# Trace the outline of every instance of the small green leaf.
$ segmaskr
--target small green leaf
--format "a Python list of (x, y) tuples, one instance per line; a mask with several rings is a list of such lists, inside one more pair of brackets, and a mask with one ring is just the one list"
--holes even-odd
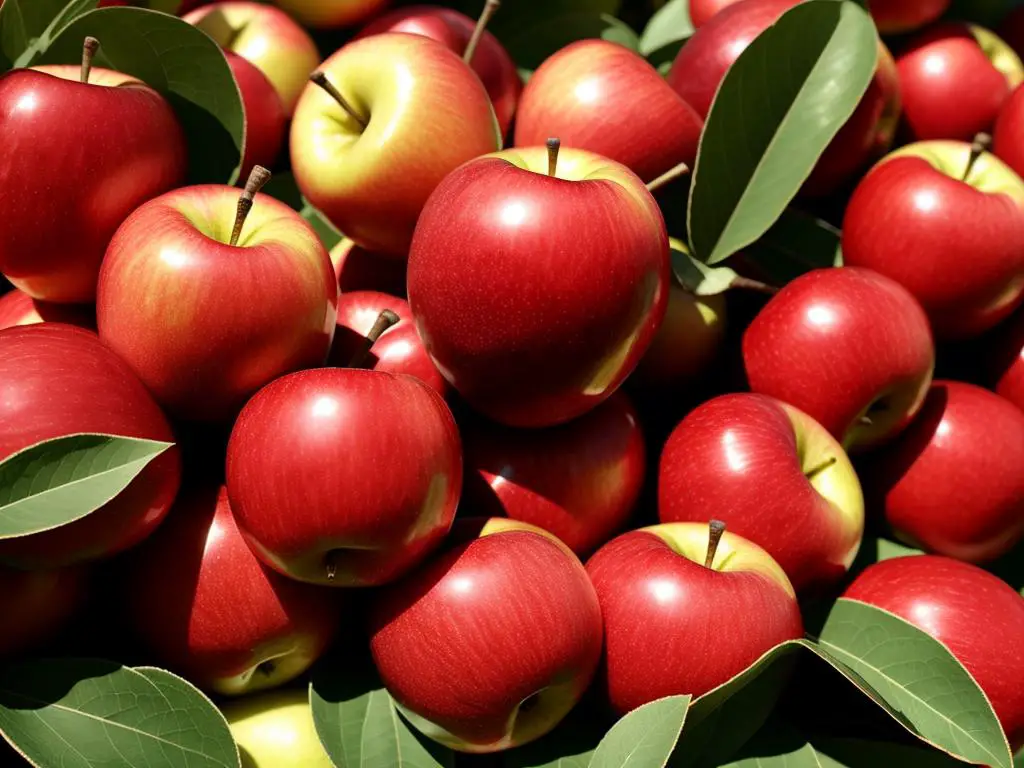
[(35, 766), (70, 768), (98, 768), (102, 766), (128, 766), (142, 768), (240, 768), (239, 752), (222, 715), (205, 696), (185, 681), (161, 670), (150, 668), (131, 669), (106, 660), (61, 658), (22, 661), (0, 669), (0, 735)]
[(677, 49), (694, 31), (689, 10), (690, 0), (670, 0), (655, 13), (647, 24), (640, 38), (638, 49), (641, 54), (649, 59), (655, 52), (665, 49), (673, 44), (677, 44)]
[(827, 222), (794, 209), (787, 209), (765, 234), (742, 253), (744, 263), (752, 266), (761, 278), (777, 285), (783, 285), (811, 270), (839, 266), (843, 264), (841, 248), (841, 231)]
[(117, 496), (134, 480), (151, 461), (171, 447), (171, 443), (108, 435), (80, 434), (44, 441), (13, 454), (0, 463), (0, 539), (24, 536), (57, 528), (87, 516)]
[(683, 287), (698, 296), (707, 296), (721, 294), (728, 290), (736, 279), (738, 274), (732, 269), (727, 267), (711, 267), (698, 261), (686, 252), (672, 248), (671, 253), (671, 261), (674, 274), (676, 278)]
[(698, 258), (710, 264), (720, 262), (758, 239), (777, 220), (809, 175), (821, 154), (855, 109), (871, 81), (878, 60), (878, 36), (870, 16), (853, 1), (808, 0), (789, 10), (745, 49), (724, 78), (707, 119), (692, 183), (688, 215), (690, 242)]
[(618, 721), (600, 742), (589, 764), (590, 768), (664, 768), (673, 752), (686, 719), (691, 696), (671, 696), (650, 702), (634, 710)]
[(586, 39), (601, 39), (617, 43), (635, 51), (639, 45), (639, 38), (628, 25), (609, 14), (593, 12), (575, 12), (552, 18), (542, 19), (532, 26), (525, 28), (505, 42), (506, 47), (519, 67), (534, 70), (546, 59), (571, 43)]

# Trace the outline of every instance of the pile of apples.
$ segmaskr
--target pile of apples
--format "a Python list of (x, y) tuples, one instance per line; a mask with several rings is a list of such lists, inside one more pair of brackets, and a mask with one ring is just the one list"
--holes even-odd
[[(121, 619), (139, 658), (175, 671), (222, 702), (240, 743), (259, 766), (331, 765), (316, 740), (302, 688), (259, 694), (300, 679), (337, 642), (367, 643), (379, 676), (402, 713), (421, 734), (462, 753), (492, 753), (529, 743), (552, 730), (589, 692), (619, 716), (673, 693), (700, 696), (725, 683), (779, 643), (803, 636), (802, 603), (841, 594), (895, 613), (944, 643), (986, 692), (1014, 750), (1024, 746), (1024, 597), (983, 567), (1011, 552), (1024, 536), (1024, 315), (1024, 78), (1024, 12), (1011, 14), (1000, 32), (943, 20), (948, 0), (869, 0), (883, 39), (875, 79), (802, 188), (807, 207), (840, 200), (843, 266), (813, 270), (779, 287), (741, 255), (736, 266), (762, 294), (696, 296), (675, 279), (671, 257), (686, 254), (659, 206), (685, 186), (718, 85), (741, 52), (798, 0), (690, 0), (695, 28), (666, 75), (618, 43), (583, 39), (555, 53), (525, 82), (500, 41), (484, 28), (498, 4), (490, 0), (479, 20), (432, 5), (385, 9), (383, 0), (237, 0), (181, 9), (185, 19), (222, 45), (243, 99), (247, 132), (239, 186), (184, 186), (189, 152), (173, 106), (147, 84), (91, 63), (103, 40), (84, 40), (82, 66), (37, 66), (0, 76), (0, 271), (14, 288), (0, 298), (0, 459), (60, 436), (96, 433), (174, 442), (109, 503), (70, 524), (0, 542), (0, 656), (11, 658), (75, 645), (61, 633), (84, 608), (99, 603)], [(270, 170), (291, 172), (305, 200), (346, 237), (329, 251), (302, 214), (262, 191)], [(868, 530), (884, 530), (923, 552), (850, 572)], [(352, 39), (323, 60), (308, 29), (352, 29)], [(966, 381), (937, 378), (946, 350), (979, 363)], [(307, 734), (282, 754), (273, 728)]]

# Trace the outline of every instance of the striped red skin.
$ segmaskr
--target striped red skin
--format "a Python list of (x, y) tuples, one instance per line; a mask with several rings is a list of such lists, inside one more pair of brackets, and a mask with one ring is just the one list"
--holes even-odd
[(26, 652), (38, 654), (83, 605), (87, 596), (89, 572), (84, 566), (52, 570), (20, 570), (0, 566), (0, 613), (4, 618), (0, 634), (0, 658)]
[(95, 316), (93, 308), (87, 305), (57, 304), (35, 300), (21, 290), (14, 289), (0, 297), (0, 329), (46, 322), (58, 322), (77, 326), (95, 331)]
[(130, 364), (166, 409), (187, 420), (220, 421), (229, 420), (256, 390), (284, 373), (324, 363), (335, 327), (337, 287), (330, 259), (313, 230), (289, 207), (263, 194), (257, 196), (237, 247), (228, 244), (240, 191), (232, 187), (213, 185), (185, 188), (169, 193), (139, 208), (115, 234), (100, 273), (97, 316), (101, 339)]
[[(91, 332), (56, 322), (0, 330), (0, 459), (46, 439), (78, 433), (114, 434), (167, 442), (175, 442), (169, 424), (148, 391), (128, 367)], [(157, 527), (171, 506), (179, 486), (181, 469), (178, 448), (172, 447), (152, 461), (124, 491), (94, 513), (71, 524), (50, 531), (0, 542), (0, 561), (24, 567), (48, 568), (107, 557), (139, 543)]]
[(226, 465), (228, 490), (240, 529), (263, 562), (300, 581), (340, 587), (377, 585), (396, 579), (439, 545), (451, 526), (462, 485), (461, 446), (456, 424), (440, 395), (415, 378), (367, 370), (327, 368), (300, 372), (277, 380), (260, 391), (243, 409), (230, 436)]
[(558, 137), (564, 146), (587, 150), (626, 165), (647, 183), (681, 163), (694, 167), (703, 120), (665, 81), (663, 77), (639, 55), (618, 44), (600, 40), (583, 40), (565, 47), (546, 60), (534, 73), (523, 92), (516, 121), (515, 144), (521, 147), (543, 145), (549, 137)]
[(368, 250), (405, 258), (418, 218), (430, 194), (449, 173), (467, 161), (500, 148), (501, 139), (491, 102), (478, 76), (447, 47), (425, 36), (386, 32), (349, 43), (323, 63), (321, 71), (369, 123), (365, 131), (322, 89), (310, 83), (299, 100), (291, 130), (291, 160), (297, 183), (307, 199), (352, 240)]
[(908, 32), (940, 19), (950, 5), (951, 0), (868, 0), (868, 7), (875, 22), (882, 34), (895, 34)]
[(1024, 598), (995, 576), (975, 566), (939, 556), (912, 556), (888, 560), (868, 567), (849, 587), (843, 596), (878, 607), (900, 616), (943, 643), (967, 669), (988, 697), (1015, 751), (1024, 746), (1024, 634)]

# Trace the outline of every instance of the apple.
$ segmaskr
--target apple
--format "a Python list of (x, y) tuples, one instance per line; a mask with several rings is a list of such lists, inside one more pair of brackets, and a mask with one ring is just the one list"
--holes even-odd
[(386, 7), (389, 0), (273, 0), (274, 4), (289, 14), (304, 26), (316, 29), (331, 29), (354, 26), (371, 19)]
[(993, 137), (993, 152), (1020, 176), (1024, 173), (1024, 151), (1021, 147), (1024, 143), (1024, 85), (1015, 89), (1002, 109), (996, 122)]
[[(370, 368), (395, 374), (406, 374), (418, 378), (443, 396), (447, 393), (447, 384), (431, 360), (417, 334), (408, 303), (404, 300), (384, 293), (369, 291), (352, 291), (339, 297), (337, 327), (329, 360), (331, 365)], [(385, 311), (393, 313), (398, 321), (377, 335), (372, 332), (381, 315)], [(359, 365), (352, 363), (358, 358)]]
[(420, 569), (383, 591), (370, 609), (371, 652), (383, 682), (407, 719), (426, 736), (460, 752), (487, 753), (508, 749), (535, 740), (552, 730), (582, 697), (599, 663), (602, 644), (602, 619), (597, 597), (582, 564), (558, 539), (543, 530), (515, 521), (480, 521), (456, 531), (448, 547)]
[(803, 624), (794, 589), (781, 567), (764, 550), (713, 521), (709, 523), (678, 523), (654, 526), (623, 534), (605, 545), (587, 563), (586, 569), (596, 590), (604, 620), (605, 648), (602, 673), (611, 707), (620, 715), (664, 696), (689, 694), (696, 698), (730, 680), (777, 644), (803, 636)]
[(977, 133), (991, 128), (1014, 88), (1024, 81), (1024, 65), (1014, 51), (992, 32), (977, 25), (946, 23), (931, 28), (912, 40), (897, 60), (907, 134), (913, 140), (945, 139), (971, 141)]
[(848, 571), (860, 547), (865, 524), (864, 503), (858, 477), (841, 445), (813, 418), (794, 407), (764, 395), (743, 393), (718, 396), (690, 412), (669, 436), (661, 455), (658, 479), (658, 512), (661, 523), (699, 523), (712, 516), (727, 524), (732, 531), (764, 548), (786, 573), (797, 592), (816, 594), (837, 583)]
[(36, 300), (23, 291), (16, 289), (0, 296), (0, 329), (46, 322), (57, 322), (80, 326), (84, 328), (95, 329), (95, 319), (93, 309), (86, 305), (55, 304)]
[(183, 16), (184, 20), (205, 32), (224, 48), (248, 60), (258, 68), (271, 83), (279, 96), (286, 115), (291, 116), (310, 75), (320, 62), (320, 56), (315, 43), (306, 31), (284, 12), (272, 6), (246, 1), (230, 1), (208, 4)]
[(225, 695), (244, 694), (279, 686), (305, 672), (328, 647), (338, 628), (341, 609), (334, 591), (296, 582), (265, 567), (247, 545), (236, 524), (224, 486), (195, 486), (183, 491), (169, 518), (156, 534), (129, 557), (119, 573), (125, 586), (128, 622), (140, 639), (160, 660), (203, 689)]
[(680, 164), (693, 168), (704, 120), (665, 81), (658, 71), (638, 54), (616, 43), (593, 39), (579, 41), (563, 48), (545, 61), (534, 73), (523, 92), (516, 122), (515, 145), (523, 147), (542, 145), (549, 136), (558, 136), (564, 146), (587, 150), (626, 165), (646, 182), (650, 182)]
[(242, 768), (335, 768), (325, 751), (315, 728), (307, 688), (303, 687), (260, 694), (227, 703), (220, 709), (227, 720), (233, 737), (239, 748), (242, 760)]
[(181, 188), (143, 205), (122, 225), (111, 242), (100, 273), (97, 314), (100, 338), (131, 365), (162, 405), (181, 418), (200, 421), (229, 420), (255, 391), (286, 372), (323, 364), (334, 332), (338, 289), (329, 257), (314, 231), (293, 208), (255, 191), (270, 176), (259, 166), (241, 197), (251, 203), (251, 215), (239, 210), (239, 192), (231, 186), (209, 185)]
[(240, 170), (241, 178), (247, 178), (255, 166), (273, 166), (281, 150), (285, 138), (287, 118), (281, 100), (270, 81), (257, 67), (239, 55), (226, 50), (225, 55), (241, 94), (246, 123), (245, 146)]
[(1024, 688), (1019, 684), (1024, 677), (1024, 654), (1019, 647), (1024, 634), (1024, 601), (1016, 591), (995, 576), (975, 566), (944, 557), (926, 555), (897, 558), (871, 565), (849, 586), (844, 597), (872, 605), (897, 615), (938, 640), (962, 663), (987, 696), (1006, 733), (1014, 751), (1024, 746)]
[(296, 181), (304, 196), (347, 236), (365, 249), (401, 258), (407, 254), (417, 220), (430, 194), (451, 171), (469, 160), (501, 148), (501, 134), (485, 88), (474, 72), (443, 44), (418, 34), (384, 33), (352, 42), (327, 59), (300, 99), (291, 129), (291, 159)]
[[(147, 390), (125, 363), (103, 345), (93, 332), (60, 323), (45, 323), (0, 330), (0, 378), (4, 390), (0, 402), (0, 460), (45, 440), (81, 433), (120, 435), (164, 442), (175, 442), (168, 422)], [(178, 449), (173, 446), (152, 461), (118, 496), (91, 514), (65, 526), (27, 536), (0, 541), (0, 561), (17, 567), (48, 569), (111, 556), (137, 544), (153, 532), (166, 515), (179, 488), (181, 464)]]
[(987, 349), (986, 361), (988, 365), (988, 381), (999, 395), (1024, 410), (1024, 310), (1017, 313), (993, 332), (993, 336)]
[(461, 424), (466, 472), (465, 506), (477, 514), (504, 516), (536, 525), (555, 535), (580, 556), (587, 556), (622, 529), (636, 505), (643, 486), (646, 467), (646, 451), (641, 427), (635, 409), (624, 394), (618, 393), (591, 412), (567, 424), (541, 430), (514, 430), (479, 419), (467, 419)]
[[(1024, 293), (1024, 181), (998, 158), (964, 142), (936, 141), (911, 144), (887, 155), (857, 186), (846, 209), (842, 234), (842, 250), (846, 264), (875, 270), (899, 282), (915, 296), (928, 314), (934, 334), (941, 339), (969, 339), (991, 328), (1010, 315)], [(970, 268), (964, 268), (964, 253), (970, 253)]]
[[(413, 5), (394, 10), (375, 19), (358, 34), (356, 38), (388, 32), (404, 32), (433, 38), (464, 58), (479, 22), (451, 9), (428, 5)], [(482, 35), (469, 63), (484, 85), (491, 99), (502, 136), (507, 135), (522, 91), (522, 81), (515, 63), (495, 36), (482, 29)], [(485, 24), (491, 11), (488, 7), (481, 23)]]
[(0, 566), (0, 613), (3, 617), (3, 624), (0, 630), (0, 659), (25, 652), (38, 652), (43, 645), (53, 638), (84, 604), (89, 586), (89, 571), (81, 566), (52, 570), (21, 570)]
[(352, 291), (373, 291), (385, 293), (398, 297), (406, 297), (406, 264), (404, 260), (384, 258), (363, 249), (347, 238), (343, 238), (331, 250), (329, 254), (337, 276), (341, 294)]
[(876, 446), (904, 430), (918, 412), (928, 390), (935, 365), (935, 349), (927, 317), (916, 299), (899, 283), (868, 269), (848, 267), (813, 270), (791, 282), (773, 297), (749, 325), (743, 337), (743, 359), (750, 387), (755, 392), (771, 396), (805, 411), (848, 448), (862, 450)]
[(929, 24), (940, 18), (950, 6), (950, 0), (868, 0), (868, 8), (880, 32), (887, 35), (905, 33)]
[[(186, 148), (183, 132), (169, 104), (155, 90), (124, 74), (92, 67), (89, 53), (85, 67), (55, 66), (14, 70), (0, 77), (0, 193), (0, 273), (33, 298), (61, 303), (88, 303), (95, 299), (98, 270), (109, 241), (125, 218), (142, 203), (182, 183), (186, 170)], [(94, 38), (88, 47), (95, 52)]]
[(249, 544), (265, 563), (296, 580), (337, 587), (378, 585), (398, 578), (439, 545), (451, 526), (462, 485), (461, 445), (455, 421), (441, 396), (414, 377), (357, 369), (318, 369), (284, 376), (261, 390), (245, 405), (232, 431), (227, 452), (227, 486), (238, 523)]
[(472, 407), (497, 422), (516, 427), (554, 426), (580, 416), (608, 398), (632, 371), (649, 346), (665, 314), (670, 276), (668, 241), (661, 212), (639, 177), (622, 165), (583, 150), (561, 150), (553, 140), (550, 146), (508, 150), (467, 163), (444, 180), (425, 206), (409, 255), (408, 294), (418, 331), (438, 369)]
[(718, 13), (727, 7), (732, 5), (740, 0), (690, 0), (689, 5), (689, 12), (692, 26), (697, 29), (705, 24)]

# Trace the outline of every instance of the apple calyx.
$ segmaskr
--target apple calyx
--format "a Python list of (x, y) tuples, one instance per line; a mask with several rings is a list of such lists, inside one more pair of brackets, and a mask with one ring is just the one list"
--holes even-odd
[(961, 180), (966, 183), (976, 163), (983, 153), (987, 151), (991, 146), (993, 141), (992, 136), (983, 132), (976, 135), (971, 145), (970, 153), (966, 167)]
[(560, 139), (556, 138), (549, 138), (546, 143), (548, 155), (548, 176), (552, 177), (556, 177), (557, 171), (557, 166), (560, 149)]
[(251, 172), (238, 202), (235, 219), (229, 243), (232, 247), (237, 245), (245, 222), (253, 206), (255, 196), (270, 179), (271, 172), (262, 166), (256, 165)]
[(709, 532), (708, 545), (704, 565), (705, 568), (712, 569), (715, 557), (722, 538), (726, 530), (726, 523), (719, 520), (713, 520), (709, 522)]
[(311, 74), (309, 80), (321, 88), (339, 104), (349, 117), (359, 124), (364, 131), (368, 126), (368, 119), (363, 117), (330, 81), (322, 71), (318, 70)]
[(690, 173), (690, 169), (686, 163), (679, 163), (650, 182), (646, 185), (648, 190), (653, 193), (670, 183)]
[(476, 25), (463, 53), (463, 60), (467, 65), (471, 64), (473, 58), (489, 22), (500, 7), (500, 0), (487, 0), (485, 5), (477, 21)]
[(82, 84), (88, 84), (94, 58), (100, 47), (100, 43), (97, 38), (90, 36), (86, 36), (83, 43), (83, 49), (80, 80)]
[(805, 473), (805, 476), (810, 483), (822, 472), (828, 469), (838, 463), (838, 456), (832, 456)]
[(388, 329), (400, 322), (400, 317), (390, 309), (386, 309), (381, 312), (367, 335), (363, 344), (350, 360), (348, 367), (353, 368), (361, 368), (365, 363), (373, 346)]

